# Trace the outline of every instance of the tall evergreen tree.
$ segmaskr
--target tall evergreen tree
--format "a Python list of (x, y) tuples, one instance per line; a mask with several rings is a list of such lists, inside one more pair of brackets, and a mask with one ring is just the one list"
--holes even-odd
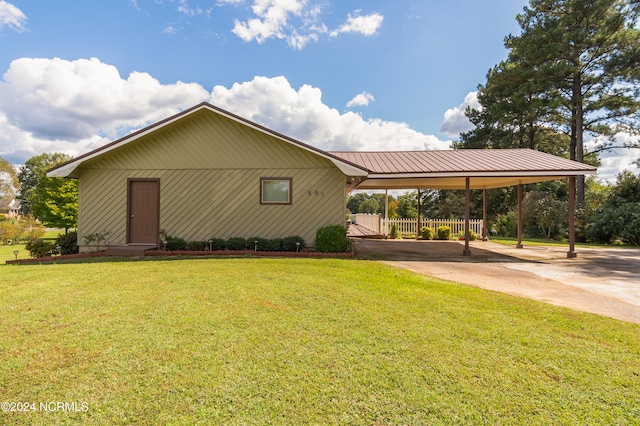
[[(640, 120), (640, 32), (637, 28), (638, 2), (634, 0), (530, 0), (530, 4), (517, 18), (522, 30), (520, 36), (508, 36), (505, 43), (535, 73), (539, 88), (549, 99), (555, 111), (549, 115), (549, 122), (570, 134), (569, 158), (585, 163), (585, 134), (598, 138), (599, 144), (592, 152), (601, 152), (617, 146), (625, 147), (640, 146), (637, 140), (616, 145), (615, 135), (621, 132), (637, 134)], [(580, 178), (578, 188), (578, 201), (584, 204), (584, 180)]]
[[(507, 37), (504, 42), (509, 51), (509, 57), (488, 72), (486, 84), (479, 86), (478, 98), (482, 108), (466, 112), (476, 129), (461, 135), (457, 148), (504, 148), (527, 147), (559, 155), (567, 155), (573, 160), (595, 164), (599, 152), (621, 147), (639, 147), (638, 139), (640, 116), (640, 31), (637, 26), (640, 3), (636, 0), (530, 0), (530, 4), (516, 17), (522, 29), (520, 35)], [(598, 143), (589, 151), (585, 150), (584, 141), (586, 134), (594, 137)], [(637, 136), (625, 142), (616, 143), (615, 136), (622, 132)], [(584, 204), (584, 179), (578, 179), (578, 201)]]

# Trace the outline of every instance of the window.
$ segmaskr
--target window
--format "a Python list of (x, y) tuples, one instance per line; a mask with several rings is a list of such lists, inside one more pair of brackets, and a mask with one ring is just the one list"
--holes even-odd
[(261, 204), (291, 204), (291, 194), (292, 178), (261, 178), (260, 181), (261, 189), (260, 187), (261, 195), (260, 200)]

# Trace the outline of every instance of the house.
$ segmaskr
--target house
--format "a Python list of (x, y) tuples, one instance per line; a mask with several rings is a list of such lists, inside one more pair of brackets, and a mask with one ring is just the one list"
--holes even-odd
[(49, 176), (76, 178), (79, 182), (78, 242), (82, 252), (88, 250), (83, 237), (97, 233), (106, 235), (110, 246), (140, 245), (156, 247), (161, 233), (191, 241), (205, 241), (211, 238), (252, 237), (271, 238), (299, 236), (313, 246), (317, 229), (326, 225), (345, 224), (345, 191), (368, 174), (366, 170), (349, 162), (249, 121), (207, 103), (203, 103), (169, 118), (74, 159), (50, 171)]
[(0, 198), (0, 215), (4, 215), (7, 217), (11, 218), (19, 216), (19, 213), (21, 205), (20, 201), (12, 198)]
[[(345, 225), (346, 195), (354, 189), (465, 189), (466, 219), (468, 225), (470, 206), (470, 191), (518, 185), (519, 243), (521, 236), (521, 210), (523, 185), (542, 181), (569, 178), (571, 192), (578, 176), (596, 173), (595, 167), (529, 149), (360, 152), (326, 152), (276, 132), (207, 103), (203, 103), (76, 158), (49, 171), (47, 176), (79, 179), (78, 242), (82, 252), (88, 250), (84, 237), (96, 233), (106, 235), (110, 246), (156, 246), (162, 233), (190, 241), (203, 241), (212, 238), (272, 238), (299, 236), (313, 246), (317, 229), (326, 225)], [(574, 258), (574, 204), (569, 203), (569, 256)], [(464, 253), (469, 256), (468, 233)]]

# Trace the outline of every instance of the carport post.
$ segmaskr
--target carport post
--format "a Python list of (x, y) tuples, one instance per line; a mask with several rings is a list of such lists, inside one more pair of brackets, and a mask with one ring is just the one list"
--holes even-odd
[(421, 235), (420, 229), (421, 217), (421, 213), (420, 192), (420, 188), (418, 188), (417, 191), (417, 202), (418, 200), (417, 207), (417, 222), (416, 229), (417, 227), (416, 235), (416, 239), (418, 239)]
[(388, 221), (389, 219), (389, 212), (388, 214), (389, 206), (388, 193), (388, 189), (385, 189), (385, 214), (384, 218), (385, 218), (384, 224), (384, 229), (383, 231), (385, 236), (387, 236), (389, 231)]
[(483, 189), (483, 220), (482, 235), (482, 239), (483, 241), (487, 241), (488, 239), (487, 224), (487, 188)]
[(518, 184), (517, 192), (518, 194), (517, 207), (518, 213), (517, 236), (518, 240), (515, 248), (523, 248), (522, 239), (522, 218), (523, 214), (522, 212), (523, 190), (523, 184)]
[(569, 178), (569, 224), (568, 222), (569, 230), (569, 250), (567, 253), (567, 258), (576, 258), (577, 254), (575, 251), (575, 204), (576, 178), (573, 176)]
[(463, 252), (463, 256), (470, 256), (471, 254), (469, 244), (470, 235), (469, 237), (470, 225), (470, 179), (468, 176), (465, 181), (465, 221), (464, 225), (465, 241), (465, 247)]

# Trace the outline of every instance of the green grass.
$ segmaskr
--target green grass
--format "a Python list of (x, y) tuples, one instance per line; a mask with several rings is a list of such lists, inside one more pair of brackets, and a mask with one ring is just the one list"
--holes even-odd
[(0, 266), (0, 401), (88, 403), (88, 412), (0, 413), (1, 424), (413, 424), (640, 424), (640, 326), (456, 284), (434, 280), (374, 262), (322, 259), (196, 259), (105, 263)]
[[(0, 267), (5, 264), (6, 260), (15, 260), (16, 258), (14, 252), (16, 250), (18, 250), (18, 259), (26, 259), (30, 258), (29, 252), (25, 249), (25, 245), (21, 244), (9, 245), (0, 244)], [(0, 279), (1, 281), (1, 274)]]
[[(535, 239), (527, 238), (522, 240), (523, 245), (536, 246), (561, 246), (565, 247), (568, 246), (568, 241), (559, 241), (547, 239)], [(591, 248), (634, 248), (634, 246), (624, 244), (616, 245), (612, 245), (588, 243), (576, 243), (576, 247)], [(490, 237), (490, 241), (493, 242), (505, 245), (515, 245), (517, 242), (517, 238), (511, 237)]]

